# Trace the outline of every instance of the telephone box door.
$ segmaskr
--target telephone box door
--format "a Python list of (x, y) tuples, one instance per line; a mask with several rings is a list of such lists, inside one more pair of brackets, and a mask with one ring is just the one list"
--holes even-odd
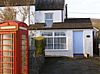
[(14, 40), (15, 36), (14, 38), (15, 34), (11, 33), (12, 34), (0, 34), (0, 74), (15, 74), (14, 71)]

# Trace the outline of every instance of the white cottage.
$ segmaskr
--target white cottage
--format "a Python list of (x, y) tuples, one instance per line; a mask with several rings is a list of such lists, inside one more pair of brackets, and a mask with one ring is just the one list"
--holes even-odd
[[(37, 36), (44, 36), (46, 40), (45, 55), (45, 56), (52, 57), (50, 56), (55, 56), (62, 57), (60, 56), (74, 57), (74, 55), (84, 55), (86, 57), (88, 56), (93, 57), (93, 29), (92, 24), (90, 20), (91, 19), (81, 18), (70, 18), (72, 19), (65, 18), (67, 14), (65, 13), (68, 13), (64, 11), (66, 11), (65, 7), (64, 0), (36, 0), (36, 4), (35, 19), (35, 23), (34, 25), (30, 25), (29, 28), (29, 36), (31, 37), (30, 39)], [(31, 46), (31, 43), (30, 44)]]

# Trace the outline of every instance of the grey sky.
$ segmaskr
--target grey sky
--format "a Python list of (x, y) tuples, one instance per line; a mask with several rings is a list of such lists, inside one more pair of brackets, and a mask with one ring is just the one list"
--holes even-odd
[(93, 18), (100, 18), (100, 0), (65, 0), (68, 5), (68, 17), (73, 17), (86, 18), (90, 18), (88, 17)]

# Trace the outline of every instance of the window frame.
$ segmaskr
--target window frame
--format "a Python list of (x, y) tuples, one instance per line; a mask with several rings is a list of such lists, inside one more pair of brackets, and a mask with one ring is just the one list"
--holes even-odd
[[(0, 49), (0, 55), (1, 55), (1, 58), (0, 61), (1, 63), (0, 63), (0, 68), (1, 68), (1, 70), (0, 71), (1, 71), (1, 73), (9, 73), (12, 74), (14, 69), (13, 63), (14, 63), (14, 58), (13, 57), (14, 57), (14, 37), (15, 37), (14, 33), (10, 33), (8, 34), (8, 33), (2, 34), (0, 35), (0, 47), (2, 48)], [(5, 46), (7, 49), (4, 48)], [(8, 42), (11, 41), (11, 43)], [(8, 47), (11, 47), (11, 48), (8, 48)], [(5, 70), (5, 68), (8, 70)], [(10, 65), (9, 67), (8, 65)], [(6, 42), (5, 42), (6, 41)], [(2, 70), (2, 71), (1, 70)]]
[(47, 27), (48, 25), (47, 23), (49, 22), (49, 26), (53, 24), (53, 13), (45, 13), (45, 23)]
[[(52, 36), (45, 36), (41, 34), (45, 33), (43, 32), (40, 34), (45, 37), (46, 38), (53, 38), (53, 49), (50, 49), (44, 48), (48, 50), (68, 50), (68, 38), (66, 37), (66, 33), (66, 32), (61, 31), (57, 33), (63, 32), (64, 34), (65, 32), (65, 35), (64, 36), (60, 36), (59, 34), (59, 36), (55, 36), (56, 31), (52, 32), (45, 32), (47, 33), (52, 33)], [(56, 38), (66, 38), (65, 46), (65, 48), (64, 49), (62, 48), (55, 49), (54, 43), (55, 45), (54, 40)], [(61, 42), (60, 44), (62, 44)]]

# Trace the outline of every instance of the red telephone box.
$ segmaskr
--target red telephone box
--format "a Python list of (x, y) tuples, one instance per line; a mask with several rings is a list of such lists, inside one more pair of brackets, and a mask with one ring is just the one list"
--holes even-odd
[(27, 31), (28, 27), (25, 23), (16, 21), (5, 21), (7, 22), (0, 23), (0, 74), (28, 74), (28, 29)]

